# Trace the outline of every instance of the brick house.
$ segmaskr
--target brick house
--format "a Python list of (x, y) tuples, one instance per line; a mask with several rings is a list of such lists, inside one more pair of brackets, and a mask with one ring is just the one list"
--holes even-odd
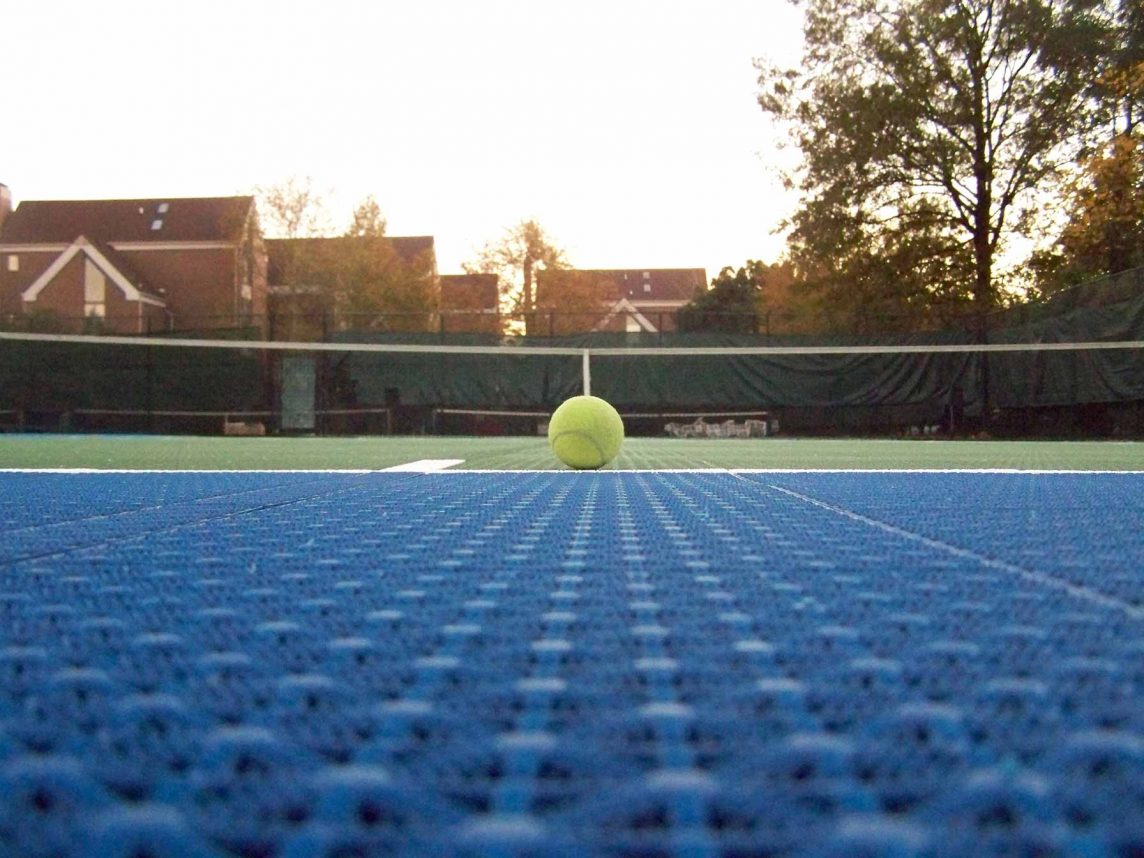
[(530, 332), (574, 333), (591, 331), (642, 332), (675, 331), (677, 311), (692, 300), (697, 293), (708, 289), (705, 268), (688, 269), (671, 269), (543, 270), (537, 273), (536, 310), (529, 322)]
[(135, 200), (22, 201), (13, 211), (0, 199), (0, 315), (3, 324), (73, 331), (93, 328), (115, 333), (141, 333), (171, 330), (214, 330), (264, 326), (267, 309), (266, 254), (259, 231), (254, 198), (247, 196), (212, 198), (163, 198)]

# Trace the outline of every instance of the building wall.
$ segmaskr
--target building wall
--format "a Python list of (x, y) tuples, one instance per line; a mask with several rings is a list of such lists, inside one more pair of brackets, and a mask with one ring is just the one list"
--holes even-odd
[(705, 287), (705, 271), (701, 269), (611, 269), (591, 270), (567, 269), (540, 272), (537, 283), (537, 315), (529, 324), (529, 332), (567, 334), (598, 330), (613, 332), (638, 332), (643, 330), (632, 313), (616, 311), (618, 301), (626, 301), (638, 311), (656, 331), (671, 332), (677, 329), (676, 312)]
[(69, 264), (59, 271), (50, 284), (40, 292), (36, 300), (23, 302), (23, 310), (27, 314), (51, 313), (62, 321), (77, 323), (83, 318), (84, 302), (84, 278), (86, 257), (81, 254), (73, 258)]
[[(137, 249), (133, 246), (121, 247), (119, 251), (152, 290), (165, 300), (176, 330), (236, 327), (246, 323), (243, 308), (250, 317), (254, 315), (255, 300), (253, 294), (250, 302), (241, 302), (239, 292), (238, 254), (233, 244), (201, 249), (164, 248), (160, 249)], [(265, 292), (261, 291), (262, 308), (265, 314)]]
[(661, 332), (674, 332), (677, 328), (677, 320), (676, 315), (683, 305), (679, 302), (642, 302), (633, 300), (631, 304), (653, 325)]
[[(22, 292), (36, 280), (55, 260), (62, 253), (62, 248), (49, 251), (9, 250), (0, 251), (0, 317), (4, 320), (18, 316), (23, 312), (21, 297)], [(16, 258), (17, 271), (11, 271), (11, 258)]]
[(252, 311), (256, 319), (260, 320), (260, 325), (264, 333), (268, 324), (270, 310), (268, 280), (268, 257), (265, 244), (255, 224), (249, 229), (243, 251), (243, 257), (246, 261), (248, 279), (252, 288)]
[(2, 231), (4, 222), (12, 210), (12, 197), (9, 188), (0, 182), (0, 231)]
[[(229, 245), (200, 249), (128, 249), (119, 251), (143, 281), (147, 289), (165, 300), (177, 329), (229, 328), (249, 324), (264, 324), (267, 312), (266, 258), (259, 242), (252, 242), (248, 248)], [(65, 248), (53, 246), (47, 250), (28, 247), (0, 251), (0, 318), (9, 319), (25, 312), (20, 295), (59, 257)], [(76, 302), (69, 303), (68, 317), (82, 317), (82, 281)], [(249, 299), (243, 299), (241, 285), (245, 282), (250, 284)], [(152, 321), (151, 330), (160, 330), (165, 324)], [(9, 259), (16, 257), (16, 271), (11, 271)], [(62, 297), (53, 299), (67, 304)]]
[[(118, 220), (91, 222), (89, 230), (78, 230), (110, 245), (116, 252), (127, 276), (167, 303), (175, 327), (185, 329), (231, 328), (253, 324), (265, 328), (267, 312), (267, 263), (265, 243), (260, 234), (256, 212), (252, 204), (242, 208), (230, 205), (231, 214), (246, 221), (231, 221), (229, 226), (208, 222), (219, 201), (186, 201), (184, 214), (193, 219), (180, 222), (180, 230), (203, 233), (203, 240), (190, 242), (152, 232), (126, 241), (114, 237), (126, 228)], [(61, 222), (45, 222), (18, 241), (0, 242), (0, 324), (8, 324), (23, 313), (21, 295), (69, 246), (52, 239), (38, 249), (33, 243), (33, 235), (61, 233)], [(58, 310), (82, 316), (82, 295), (74, 301), (53, 295)], [(156, 322), (155, 311), (135, 309), (145, 320), (144, 329), (160, 330), (166, 327), (164, 310), (156, 308), (164, 323)], [(108, 207), (112, 215), (118, 212), (116, 200), (97, 203)], [(71, 209), (65, 206), (61, 215), (65, 225)], [(16, 271), (10, 270), (9, 259), (17, 259)], [(205, 237), (211, 231), (219, 233), (216, 240)], [(36, 211), (28, 214), (34, 225)]]
[[(60, 330), (71, 332), (83, 331), (94, 325), (107, 332), (118, 333), (139, 333), (148, 330), (147, 324), (154, 330), (162, 327), (162, 309), (128, 299), (117, 285), (103, 274), (86, 256), (81, 254), (73, 258), (39, 294), (35, 300), (23, 302), (23, 310), (26, 315), (50, 314)], [(103, 316), (88, 316), (89, 285), (100, 287), (103, 309)]]

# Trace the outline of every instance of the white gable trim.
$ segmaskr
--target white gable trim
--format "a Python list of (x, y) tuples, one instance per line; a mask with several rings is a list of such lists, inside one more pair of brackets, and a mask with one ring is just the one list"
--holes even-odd
[(595, 326), (594, 330), (600, 331), (618, 315), (622, 312), (634, 317), (644, 331), (654, 333), (658, 332), (656, 327), (626, 298), (621, 298), (610, 310), (604, 318)]
[(125, 251), (138, 252), (142, 251), (207, 250), (233, 250), (239, 247), (239, 242), (201, 241), (168, 241), (164, 242), (154, 241), (112, 241), (107, 243), (118, 251)]
[(645, 299), (637, 298), (624, 299), (630, 300), (633, 306), (638, 308), (643, 307), (655, 309), (662, 308), (680, 308), (687, 305), (690, 301), (675, 299), (659, 299), (649, 298)]
[[(133, 252), (144, 251), (203, 250), (234, 249), (239, 245), (234, 242), (202, 241), (188, 241), (184, 242), (172, 241), (109, 241), (105, 242), (118, 251), (129, 251)], [(35, 252), (63, 252), (71, 246), (66, 243), (0, 243), (0, 252), (30, 253)]]
[(162, 307), (166, 306), (164, 302), (142, 292), (133, 284), (93, 245), (85, 237), (79, 236), (21, 295), (25, 302), (35, 302), (40, 294), (77, 255), (83, 254), (95, 264), (124, 295), (127, 300)]
[(66, 250), (70, 245), (65, 243), (61, 244), (35, 244), (13, 243), (4, 244), (0, 242), (0, 252), (25, 254), (26, 253), (42, 253), (51, 252), (60, 253)]

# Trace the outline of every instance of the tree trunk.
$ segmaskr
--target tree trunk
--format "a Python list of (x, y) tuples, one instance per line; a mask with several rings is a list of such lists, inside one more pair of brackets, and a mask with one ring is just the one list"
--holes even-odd
[(523, 312), (528, 313), (532, 311), (533, 307), (533, 260), (531, 255), (526, 254), (522, 264), (523, 283), (522, 306)]

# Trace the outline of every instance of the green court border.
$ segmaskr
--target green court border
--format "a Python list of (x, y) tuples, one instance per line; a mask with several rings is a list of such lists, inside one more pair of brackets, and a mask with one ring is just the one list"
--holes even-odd
[[(462, 459), (462, 470), (548, 470), (560, 467), (542, 437), (481, 438), (444, 436), (332, 438), (298, 437), (235, 438), (132, 435), (32, 435), (0, 434), (0, 469), (80, 468), (122, 470), (378, 470), (422, 459)], [(1058, 441), (803, 439), (667, 439), (629, 438), (610, 469), (797, 469), (820, 470), (976, 469), (1144, 471), (1144, 442)]]

